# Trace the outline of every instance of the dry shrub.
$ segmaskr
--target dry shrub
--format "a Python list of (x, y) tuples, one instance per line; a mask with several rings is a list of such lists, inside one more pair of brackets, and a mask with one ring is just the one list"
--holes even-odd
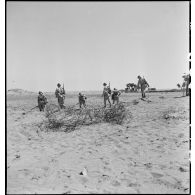
[(125, 118), (127, 114), (124, 104), (120, 103), (121, 104), (115, 105), (109, 109), (105, 109), (104, 112), (103, 119), (105, 122), (109, 122), (118, 124), (122, 124), (122, 123)]
[(47, 126), (51, 129), (62, 129), (66, 131), (70, 131), (75, 129), (77, 127), (83, 125), (87, 125), (104, 122), (107, 122), (121, 125), (125, 119), (129, 117), (129, 115), (123, 103), (119, 103), (118, 105), (115, 105), (110, 108), (103, 108), (99, 106), (95, 107), (90, 106), (86, 108), (80, 109), (75, 108), (75, 106), (68, 106), (64, 109), (59, 110), (58, 106), (51, 105), (47, 105), (46, 110), (46, 116), (48, 120), (48, 122)]
[(187, 111), (182, 109), (180, 110), (178, 110), (172, 109), (171, 108), (166, 111), (164, 111), (162, 115), (163, 119), (169, 120), (171, 119), (180, 120), (180, 119), (184, 120), (188, 118), (186, 114), (187, 114)]

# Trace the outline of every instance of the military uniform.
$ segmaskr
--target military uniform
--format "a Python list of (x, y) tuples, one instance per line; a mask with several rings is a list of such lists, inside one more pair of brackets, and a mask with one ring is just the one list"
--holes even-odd
[(86, 107), (86, 103), (85, 102), (87, 98), (84, 94), (79, 93), (79, 103), (80, 109), (82, 105), (85, 107)]
[(40, 111), (44, 111), (45, 106), (47, 103), (47, 99), (43, 94), (42, 92), (39, 92), (38, 99), (38, 106)]
[(138, 89), (140, 87), (141, 88), (142, 98), (143, 98), (147, 97), (145, 95), (145, 90), (148, 86), (149, 88), (149, 85), (145, 79), (140, 77), (139, 76), (138, 85), (137, 83)]
[(109, 88), (105, 86), (103, 90), (104, 103), (104, 107), (106, 107), (106, 102), (108, 101), (110, 105), (111, 108), (110, 96), (109, 91), (110, 89)]
[(58, 87), (55, 92), (56, 98), (58, 98), (58, 103), (60, 107), (60, 108), (64, 108), (64, 104), (65, 94), (64, 89), (62, 87)]
[(115, 89), (114, 90), (112, 94), (113, 105), (114, 104), (116, 100), (117, 104), (119, 103), (119, 97), (121, 93), (119, 92), (121, 91), (119, 91)]
[(187, 75), (184, 79), (184, 80), (186, 84), (186, 96), (189, 96), (190, 94), (189, 86), (190, 84), (191, 79), (190, 75)]

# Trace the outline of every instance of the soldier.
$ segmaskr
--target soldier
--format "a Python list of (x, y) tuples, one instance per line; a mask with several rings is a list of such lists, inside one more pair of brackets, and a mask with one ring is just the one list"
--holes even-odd
[(110, 105), (111, 108), (110, 95), (110, 93), (111, 91), (109, 87), (108, 88), (106, 83), (103, 83), (103, 85), (104, 87), (102, 96), (104, 97), (104, 107), (106, 107), (106, 102), (108, 101)]
[(47, 99), (40, 90), (39, 92), (38, 99), (38, 106), (40, 111), (44, 111), (45, 106), (47, 103)]
[(86, 102), (85, 102), (87, 98), (84, 94), (80, 93), (79, 94), (78, 98), (79, 96), (79, 103), (80, 109), (82, 105), (85, 107), (86, 107)]
[(186, 96), (189, 96), (190, 94), (189, 86), (191, 81), (191, 77), (189, 73), (188, 75), (184, 75), (183, 78), (184, 78), (185, 86)]
[(65, 108), (64, 103), (65, 96), (65, 92), (64, 87), (62, 88), (60, 83), (58, 83), (57, 86), (57, 88), (55, 92), (56, 98), (58, 98), (58, 103), (61, 109), (64, 108)]
[(187, 84), (185, 80), (182, 84), (182, 87), (181, 88), (183, 92), (183, 96), (185, 96), (186, 86), (186, 85)]
[(115, 87), (112, 94), (112, 97), (113, 103), (114, 105), (116, 100), (117, 104), (119, 103), (119, 97), (121, 94), (120, 90), (119, 92)]
[(141, 88), (142, 98), (143, 98), (147, 97), (145, 95), (145, 91), (146, 87), (149, 87), (149, 85), (145, 79), (146, 78), (141, 78), (141, 76), (136, 77), (138, 78), (138, 82), (137, 87), (138, 89)]

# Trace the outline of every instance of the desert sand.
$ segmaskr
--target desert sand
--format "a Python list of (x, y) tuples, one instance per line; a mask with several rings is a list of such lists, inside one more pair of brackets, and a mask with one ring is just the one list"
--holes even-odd
[[(181, 97), (182, 94), (178, 92), (166, 93), (147, 93), (147, 102), (140, 99), (141, 93), (134, 93), (122, 94), (120, 100), (126, 102), (127, 109), (131, 114), (131, 118), (122, 125), (116, 125), (108, 123), (102, 123), (79, 127), (74, 131), (68, 133), (61, 131), (50, 131), (42, 129), (41, 125), (47, 119), (44, 112), (40, 112), (36, 109), (24, 115), (22, 113), (37, 105), (37, 95), (8, 95), (7, 104), (7, 194), (55, 193), (59, 194), (78, 193), (156, 193), (154, 194), (163, 193), (189, 193), (189, 175), (189, 97)], [(103, 100), (100, 93), (88, 95), (87, 104), (103, 104)], [(78, 103), (77, 96), (71, 95), (65, 99), (65, 105), (72, 105)], [(53, 95), (47, 96), (49, 101), (57, 104), (57, 100)], [(81, 173), (85, 172), (83, 176)]]

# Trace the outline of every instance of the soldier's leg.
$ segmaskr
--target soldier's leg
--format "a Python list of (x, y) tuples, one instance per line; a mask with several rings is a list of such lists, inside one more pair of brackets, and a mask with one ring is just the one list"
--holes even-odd
[(64, 100), (61, 96), (58, 100), (59, 100), (59, 105), (61, 109), (65, 108), (64, 104)]
[(104, 96), (104, 107), (106, 107), (106, 98)]
[(146, 96), (145, 95), (145, 91), (143, 89), (143, 95), (144, 99)]
[(144, 98), (144, 87), (142, 85), (141, 88), (142, 98)]
[(110, 97), (109, 99), (108, 97), (108, 101), (110, 105), (111, 108), (111, 106)]
[(63, 105), (61, 101), (59, 101), (59, 106), (61, 110), (63, 107)]
[(41, 104), (38, 104), (39, 109), (41, 112)]
[(187, 83), (186, 88), (186, 96), (190, 95), (189, 94), (189, 85)]
[(114, 94), (112, 94), (112, 98), (111, 98), (113, 101), (113, 105), (115, 103), (114, 98)]
[(58, 104), (61, 109), (60, 104), (60, 100), (58, 96)]
[(119, 102), (119, 97), (117, 97), (117, 105)]
[(144, 96), (143, 95), (143, 91), (141, 89), (142, 99)]

